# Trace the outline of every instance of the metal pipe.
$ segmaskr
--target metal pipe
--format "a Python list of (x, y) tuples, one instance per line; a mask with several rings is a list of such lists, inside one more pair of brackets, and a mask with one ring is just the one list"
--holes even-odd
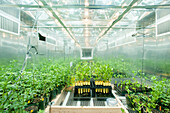
[(132, 7), (135, 7), (133, 5), (139, 0), (133, 0), (130, 4), (128, 8), (127, 6), (127, 8), (117, 19), (113, 21), (111, 25), (110, 24), (109, 28), (104, 31), (104, 33), (97, 38), (96, 41), (95, 46), (99, 40), (106, 34), (107, 34), (108, 31), (118, 22), (126, 15), (124, 14), (127, 14)]
[[(78, 8), (82, 8), (95, 9), (105, 9), (109, 8), (120, 9), (125, 9), (129, 7), (130, 6), (125, 6), (121, 7), (123, 6), (108, 5), (91, 5), (87, 6), (83, 5), (53, 5), (52, 7), (48, 5), (41, 6), (37, 5), (30, 5), (16, 4), (17, 5), (13, 4), (0, 4), (0, 7), (16, 7), (31, 8), (35, 8), (33, 9), (38, 8), (68, 8), (66, 9), (75, 8), (77, 9)], [(131, 7), (134, 9), (154, 9), (152, 10), (157, 9), (170, 9), (170, 4), (165, 4), (163, 5), (151, 5), (141, 6), (137, 6)]]

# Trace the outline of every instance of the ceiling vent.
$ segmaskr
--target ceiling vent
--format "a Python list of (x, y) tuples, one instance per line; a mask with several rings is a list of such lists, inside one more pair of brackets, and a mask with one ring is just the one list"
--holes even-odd
[(18, 35), (19, 35), (20, 31), (20, 10), (18, 8), (6, 7), (0, 7), (0, 31), (6, 32), (11, 34)]

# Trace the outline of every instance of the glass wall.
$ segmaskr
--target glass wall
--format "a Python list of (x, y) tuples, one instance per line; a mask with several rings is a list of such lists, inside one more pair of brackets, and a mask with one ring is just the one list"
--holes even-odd
[[(160, 75), (164, 77), (169, 75), (170, 73), (170, 65), (169, 61), (170, 57), (170, 36), (169, 34), (170, 32), (168, 23), (170, 14), (168, 9), (163, 9), (165, 10), (155, 10), (146, 16), (137, 21), (135, 28), (136, 29), (127, 29), (119, 30), (117, 37), (107, 38), (100, 41), (98, 45), (100, 48), (96, 48), (95, 56), (96, 54), (96, 56), (106, 60), (110, 59), (114, 62), (115, 62), (117, 58), (117, 61), (122, 62), (120, 61), (130, 64), (123, 67), (125, 71), (127, 67), (129, 74), (133, 71), (141, 70), (144, 74), (152, 74), (160, 76)], [(104, 43), (108, 41), (105, 40), (108, 40), (109, 42), (113, 41), (113, 43)], [(130, 31), (134, 31), (132, 30), (136, 31), (130, 34)], [(102, 43), (106, 46), (100, 46)], [(166, 15), (161, 14), (164, 12)], [(162, 26), (161, 28), (159, 27)]]

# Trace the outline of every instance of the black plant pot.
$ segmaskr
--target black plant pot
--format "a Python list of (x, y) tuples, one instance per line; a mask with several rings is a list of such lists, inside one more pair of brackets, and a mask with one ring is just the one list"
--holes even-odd
[(50, 94), (49, 94), (45, 96), (45, 108), (47, 106), (50, 100), (49, 101), (50, 97)]
[(58, 93), (58, 87), (56, 87), (56, 96)]
[(56, 96), (56, 90), (54, 89), (55, 90), (51, 90), (50, 95), (50, 99), (49, 99), (51, 103), (52, 99), (54, 99)]
[(61, 84), (58, 88), (57, 86), (57, 94), (60, 94), (62, 89), (62, 88)]
[(43, 110), (45, 109), (45, 99), (43, 98), (39, 103), (39, 107), (38, 105), (39, 111), (40, 109)]

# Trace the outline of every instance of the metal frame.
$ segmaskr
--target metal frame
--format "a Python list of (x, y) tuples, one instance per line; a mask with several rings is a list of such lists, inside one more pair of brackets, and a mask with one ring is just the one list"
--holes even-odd
[[(140, 0), (125, 1), (119, 2), (111, 1), (111, 3), (104, 2), (100, 2), (102, 3), (108, 3), (105, 5), (97, 5), (101, 3), (99, 2), (98, 2), (86, 0), (89, 2), (89, 5), (85, 5), (85, 2), (77, 2), (67, 1), (72, 4), (73, 2), (73, 5), (66, 5), (68, 4), (62, 1), (56, 2), (54, 3), (53, 1), (49, 0), (48, 1), (44, 0), (34, 0), (34, 4), (32, 4), (32, 2), (27, 1), (23, 1), (22, 4), (18, 2), (10, 2), (13, 4), (0, 4), (0, 7), (18, 7), (22, 9), (23, 11), (28, 12), (32, 11), (34, 12), (31, 12), (32, 16), (35, 16), (34, 11), (36, 11), (39, 9), (45, 13), (50, 17), (46, 18), (41, 18), (43, 19), (38, 21), (43, 24), (37, 26), (34, 28), (53, 28), (56, 30), (63, 28), (61, 32), (65, 31), (63, 35), (63, 33), (56, 32), (63, 37), (67, 37), (67, 36), (72, 40), (80, 47), (85, 45), (82, 45), (92, 39), (92, 40), (94, 39), (95, 40), (88, 45), (89, 46), (96, 46), (97, 43), (103, 38), (105, 38), (112, 37), (114, 32), (113, 31), (115, 29), (134, 29), (134, 27), (131, 27), (127, 25), (135, 22), (139, 20), (138, 15), (140, 18), (140, 15), (146, 11), (146, 12), (151, 11), (155, 11), (155, 9), (170, 9), (170, 4), (167, 2), (156, 2), (157, 5), (147, 5), (148, 1), (144, 2)], [(89, 36), (84, 36), (87, 39), (83, 41), (85, 42), (80, 43), (79, 41), (82, 41), (82, 36), (76, 35), (73, 34), (78, 34), (78, 28), (95, 28), (86, 30), (89, 31)], [(86, 13), (84, 9), (88, 9), (89, 11), (89, 17), (90, 23), (86, 25), (84, 21), (86, 16), (82, 16)], [(47, 21), (55, 22), (58, 26), (53, 25), (53, 23), (48, 24)], [(75, 17), (69, 14), (72, 9), (76, 9), (70, 14), (76, 15)], [(115, 12), (119, 12), (118, 16), (114, 18)], [(30, 26), (23, 26), (21, 27), (28, 28), (33, 28)], [(90, 35), (95, 33), (99, 36)], [(93, 15), (93, 11), (97, 14), (98, 15)], [(114, 5), (108, 5), (112, 3), (116, 4)], [(131, 8), (136, 10), (133, 10), (130, 12)], [(55, 5), (57, 4), (64, 4), (62, 5)], [(128, 17), (125, 15), (129, 13)], [(70, 16), (64, 16), (68, 14)], [(150, 28), (146, 28), (148, 29), (152, 29), (152, 27)], [(83, 35), (84, 30), (83, 32), (80, 30)], [(96, 32), (91, 32), (93, 30)], [(118, 25), (114, 25), (118, 23)], [(112, 32), (108, 32), (111, 30)], [(137, 5), (140, 4), (142, 5)], [(96, 11), (97, 8), (97, 13)], [(132, 18), (135, 17), (134, 19)], [(76, 29), (71, 29), (74, 28)], [(94, 29), (97, 28), (99, 29)]]
[(136, 2), (137, 3), (138, 0), (134, 0), (130, 3), (129, 7), (127, 7), (125, 11), (120, 15), (119, 16), (116, 20), (114, 20), (110, 26), (109, 27), (109, 28), (104, 31), (105, 32), (101, 34), (96, 40), (95, 46), (99, 40), (109, 31), (112, 27), (124, 17), (127, 12), (128, 14), (128, 10), (129, 12), (130, 10), (133, 6)]
[[(63, 27), (67, 32), (70, 35), (71, 39), (73, 39), (75, 41), (75, 43), (79, 44), (78, 41), (76, 40), (76, 38), (74, 38), (74, 37), (71, 33), (67, 28), (61, 19), (57, 16), (57, 14), (53, 11), (52, 7), (48, 7), (47, 10), (50, 11), (53, 16), (53, 17), (51, 17), (52, 19), (57, 19), (59, 23), (63, 26)], [(45, 0), (41, 0), (39, 2), (36, 0), (38, 3), (41, 2), (45, 6), (47, 3)], [(39, 5), (40, 8), (41, 6)], [(53, 18), (53, 17), (55, 17)], [(55, 20), (54, 21), (55, 21)]]
[[(128, 6), (124, 6), (122, 7), (123, 6), (108, 5), (91, 5), (87, 6), (83, 5), (53, 5), (52, 7), (48, 5), (41, 6), (37, 5), (27, 5), (19, 4), (15, 5), (11, 4), (0, 4), (0, 7), (16, 7), (31, 8), (81, 8), (96, 9), (103, 9), (112, 8), (125, 9), (130, 7)], [(148, 9), (170, 9), (170, 4), (167, 4), (163, 5), (153, 5), (139, 6), (135, 6), (131, 8), (135, 9), (141, 8)]]

